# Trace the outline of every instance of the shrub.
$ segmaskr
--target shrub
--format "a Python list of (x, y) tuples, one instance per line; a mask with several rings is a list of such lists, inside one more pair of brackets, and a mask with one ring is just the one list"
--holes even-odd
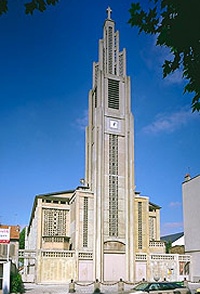
[(24, 285), (20, 274), (18, 273), (11, 273), (11, 293), (23, 293), (25, 292), (24, 287)]

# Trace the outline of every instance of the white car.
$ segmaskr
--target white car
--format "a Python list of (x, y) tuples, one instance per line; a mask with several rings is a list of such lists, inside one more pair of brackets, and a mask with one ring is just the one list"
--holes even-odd
[(128, 292), (131, 294), (146, 294), (150, 293), (155, 294), (191, 294), (191, 293), (188, 287), (182, 286), (181, 284), (174, 282), (144, 282), (137, 285)]

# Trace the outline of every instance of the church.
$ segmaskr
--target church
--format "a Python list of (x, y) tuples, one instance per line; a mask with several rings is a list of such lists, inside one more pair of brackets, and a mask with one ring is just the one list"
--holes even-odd
[(85, 164), (85, 178), (81, 180), (81, 185), (74, 190), (38, 195), (35, 198), (27, 230), (25, 250), (20, 254), (24, 259), (24, 269), (23, 280), (28, 282), (45, 283), (55, 283), (66, 282), (72, 279), (76, 281), (117, 281), (122, 280), (132, 282), (144, 280), (175, 279), (183, 279), (188, 273), (180, 270), (180, 264), (183, 268), (189, 261), (189, 256), (180, 256), (165, 254), (165, 244), (160, 239), (160, 207), (150, 202), (149, 197), (140, 195), (135, 189), (134, 152), (134, 121), (131, 109), (131, 81), (126, 71), (126, 49), (120, 51), (119, 32), (115, 30), (115, 23), (111, 16), (111, 9), (107, 8), (107, 17), (103, 26), (103, 38), (99, 40), (99, 60), (93, 64), (92, 88), (89, 93), (88, 125), (86, 129)]

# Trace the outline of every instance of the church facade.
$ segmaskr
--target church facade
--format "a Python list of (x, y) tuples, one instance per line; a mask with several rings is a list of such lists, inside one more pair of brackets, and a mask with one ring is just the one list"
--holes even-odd
[[(108, 14), (103, 27), (103, 37), (99, 42), (99, 60), (93, 64), (93, 75), (92, 88), (89, 92), (88, 124), (86, 133), (85, 177), (80, 186), (73, 190), (37, 195), (34, 202), (27, 232), (25, 251), (21, 253), (25, 259), (23, 281), (31, 281), (39, 283), (66, 282), (72, 279), (78, 281), (117, 281), (121, 279), (132, 282), (146, 280), (170, 278), (179, 279), (180, 270), (179, 266), (181, 262), (185, 264), (189, 263), (189, 256), (175, 256), (165, 254), (165, 245), (160, 239), (160, 207), (150, 202), (148, 197), (142, 196), (135, 191), (134, 152), (134, 121), (131, 109), (131, 99), (130, 78), (126, 72), (126, 50), (119, 51), (119, 32), (115, 30), (115, 23), (111, 18), (111, 11), (108, 7)], [(186, 277), (187, 273), (183, 272), (182, 277)], [(174, 272), (169, 272), (173, 268)]]

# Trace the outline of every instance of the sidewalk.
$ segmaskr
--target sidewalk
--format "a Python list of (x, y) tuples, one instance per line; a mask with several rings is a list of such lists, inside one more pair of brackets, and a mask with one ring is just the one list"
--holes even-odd
[[(68, 293), (69, 285), (68, 283), (64, 284), (55, 284), (51, 285), (47, 284), (40, 284), (24, 283), (26, 293), (37, 294), (56, 294), (54, 293), (64, 294)], [(81, 285), (76, 285), (76, 292), (74, 293), (89, 294), (90, 294), (94, 292), (94, 286), (93, 284), (89, 286), (85, 285), (79, 286)], [(116, 284), (114, 285), (101, 285), (101, 292), (106, 293), (118, 293), (118, 285)], [(125, 285), (125, 290), (128, 290), (134, 286), (132, 285)]]
[(64, 285), (44, 285), (36, 284), (26, 283), (24, 284), (25, 288), (25, 293), (38, 294), (52, 294), (57, 293), (61, 294), (68, 293), (68, 284)]
[[(25, 287), (25, 293), (32, 294), (54, 294), (58, 293), (60, 294), (64, 294), (68, 293), (69, 285), (68, 283), (64, 284), (55, 284), (51, 285), (47, 284), (40, 284), (24, 283)], [(76, 285), (76, 291), (75, 293), (89, 294), (93, 293), (94, 289), (94, 285), (88, 286), (80, 286)], [(118, 293), (118, 290), (117, 285), (109, 286), (105, 285), (101, 286), (101, 292), (106, 293)], [(200, 287), (200, 283), (193, 283), (189, 282), (188, 285), (190, 289), (192, 294), (196, 293), (196, 289)], [(129, 285), (125, 285), (125, 291), (128, 290), (134, 286)]]

